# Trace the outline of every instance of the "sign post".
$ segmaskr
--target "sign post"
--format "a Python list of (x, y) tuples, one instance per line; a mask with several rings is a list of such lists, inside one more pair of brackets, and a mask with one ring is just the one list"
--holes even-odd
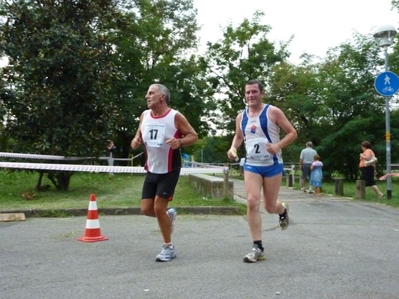
[(395, 73), (388, 71), (381, 73), (376, 77), (374, 85), (377, 92), (383, 96), (389, 97), (390, 96), (394, 95), (399, 89), (399, 78)]
[(394, 95), (399, 89), (399, 77), (395, 73), (388, 71), (379, 74), (375, 79), (374, 85), (377, 92), (385, 97), (386, 113), (386, 131), (385, 135), (386, 143), (386, 164), (387, 186), (387, 197), (389, 200), (392, 196), (392, 189), (391, 166), (391, 148), (390, 125), (390, 119), (389, 100), (390, 96)]

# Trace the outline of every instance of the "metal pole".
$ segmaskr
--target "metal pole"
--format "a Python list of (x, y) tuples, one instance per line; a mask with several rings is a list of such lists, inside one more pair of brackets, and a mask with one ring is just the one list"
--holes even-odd
[[(385, 136), (386, 140), (386, 163), (387, 185), (387, 199), (391, 199), (392, 197), (392, 187), (391, 166), (391, 150), (390, 123), (390, 116), (389, 103), (390, 97), (386, 95), (385, 99), (386, 113), (386, 132)], [(387, 50), (388, 46), (384, 46), (385, 66), (385, 71), (389, 71), (388, 60), (388, 52)]]
[(225, 163), (224, 166), (224, 173), (223, 190), (223, 197), (226, 198), (224, 199), (229, 198), (229, 171), (230, 165), (227, 163)]

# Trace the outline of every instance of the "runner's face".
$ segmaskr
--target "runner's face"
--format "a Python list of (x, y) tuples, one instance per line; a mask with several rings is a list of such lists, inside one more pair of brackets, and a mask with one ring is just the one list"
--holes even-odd
[(161, 99), (165, 96), (162, 94), (160, 94), (159, 89), (157, 86), (153, 85), (152, 84), (149, 88), (145, 97), (146, 99), (148, 108), (150, 108), (150, 109), (160, 103), (161, 103)]
[(262, 99), (264, 95), (264, 92), (259, 90), (259, 88), (257, 84), (252, 84), (250, 85), (246, 85), (245, 88), (245, 98), (247, 103), (249, 107), (253, 106), (257, 106), (262, 103)]

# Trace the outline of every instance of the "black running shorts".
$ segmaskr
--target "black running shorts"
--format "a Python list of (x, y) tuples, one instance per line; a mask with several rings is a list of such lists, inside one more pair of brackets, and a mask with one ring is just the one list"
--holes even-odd
[(155, 195), (169, 200), (170, 202), (173, 198), (173, 196), (180, 174), (181, 168), (177, 168), (168, 173), (164, 174), (158, 174), (147, 172), (143, 186), (142, 193), (142, 199), (155, 199)]

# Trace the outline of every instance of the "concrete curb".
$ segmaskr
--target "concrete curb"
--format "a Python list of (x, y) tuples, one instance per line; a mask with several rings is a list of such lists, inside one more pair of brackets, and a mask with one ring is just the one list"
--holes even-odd
[[(14, 210), (0, 211), (0, 213), (6, 213), (10, 214), (15, 213), (25, 213), (26, 218), (33, 217), (63, 217), (86, 216), (89, 210), (81, 208), (83, 209), (40, 209), (18, 210)], [(181, 207), (175, 207), (179, 214), (194, 214), (199, 215), (203, 214), (226, 215), (241, 215), (244, 213), (240, 212), (240, 207), (220, 206), (198, 206), (196, 207), (185, 206)], [(128, 207), (124, 208), (99, 208), (98, 211), (99, 215), (140, 215), (140, 207)]]

